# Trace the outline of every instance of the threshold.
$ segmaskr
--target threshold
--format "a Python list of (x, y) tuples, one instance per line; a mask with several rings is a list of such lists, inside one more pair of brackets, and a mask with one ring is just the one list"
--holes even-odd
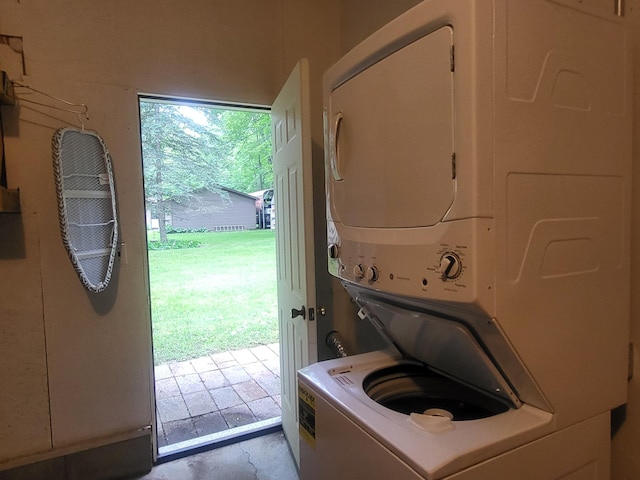
[(202, 436), (158, 448), (157, 464), (165, 463), (199, 453), (219, 448), (253, 438), (277, 432), (282, 430), (281, 416), (275, 418), (260, 421), (215, 433)]

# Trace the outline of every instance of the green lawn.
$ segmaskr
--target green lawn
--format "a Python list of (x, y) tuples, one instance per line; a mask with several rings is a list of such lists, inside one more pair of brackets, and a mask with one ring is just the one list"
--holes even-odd
[(271, 230), (170, 234), (169, 239), (201, 241), (201, 247), (181, 249), (149, 251), (149, 265), (155, 364), (161, 364), (170, 361), (181, 361), (213, 353), (278, 342), (275, 240), (275, 232)]

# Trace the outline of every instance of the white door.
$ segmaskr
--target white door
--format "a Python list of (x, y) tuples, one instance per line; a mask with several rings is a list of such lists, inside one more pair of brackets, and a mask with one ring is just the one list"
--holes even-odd
[(304, 59), (297, 64), (274, 103), (272, 109), (273, 156), (278, 280), (277, 280), (281, 359), (282, 403), (282, 428), (299, 465), (297, 370), (317, 360), (315, 316), (315, 275), (313, 253), (313, 216), (310, 114), (308, 61)]

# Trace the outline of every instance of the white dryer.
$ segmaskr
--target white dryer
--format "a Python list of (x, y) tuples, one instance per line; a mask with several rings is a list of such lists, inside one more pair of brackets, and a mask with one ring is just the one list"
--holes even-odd
[(425, 0), (353, 49), (323, 76), (329, 272), (339, 278), (359, 308), (360, 321), (367, 319), (395, 346), (388, 352), (377, 352), (318, 363), (299, 371), (300, 479), (340, 478), (513, 479), (609, 479), (609, 411), (625, 402), (628, 351), (630, 179), (631, 168), (630, 54), (623, 12), (610, 2), (575, 2), (571, 0)]

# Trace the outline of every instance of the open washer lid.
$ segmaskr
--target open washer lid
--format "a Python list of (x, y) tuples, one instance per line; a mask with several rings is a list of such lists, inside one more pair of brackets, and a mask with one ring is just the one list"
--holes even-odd
[(359, 316), (368, 318), (380, 332), (392, 342), (400, 352), (425, 364), (439, 372), (500, 399), (517, 409), (522, 403), (508, 382), (468, 327), (454, 318), (435, 312), (417, 310), (396, 305), (347, 285), (347, 289), (361, 309)]

